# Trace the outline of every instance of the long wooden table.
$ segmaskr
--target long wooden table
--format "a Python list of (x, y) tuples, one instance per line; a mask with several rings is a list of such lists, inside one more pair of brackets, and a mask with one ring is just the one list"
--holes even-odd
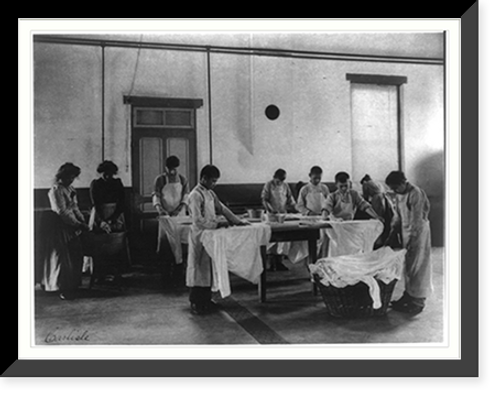
[[(314, 264), (317, 260), (317, 242), (320, 237), (320, 230), (326, 228), (332, 227), (329, 223), (319, 220), (312, 221), (298, 216), (291, 215), (289, 220), (287, 220), (283, 223), (269, 223), (271, 230), (271, 234), (270, 243), (307, 241), (308, 245), (308, 264)], [(266, 302), (267, 278), (266, 264), (267, 256), (267, 246), (261, 246), (260, 249), (263, 266), (263, 271), (260, 277), (258, 288), (258, 294), (261, 302)], [(190, 226), (190, 222), (189, 218), (178, 218), (179, 226), (181, 230), (181, 242), (187, 245), (187, 239)], [(314, 294), (318, 293), (316, 284), (312, 283), (312, 290)], [(261, 223), (260, 220), (249, 220), (250, 222)], [(361, 221), (356, 223), (362, 223)]]
[[(316, 262), (317, 258), (317, 241), (320, 237), (320, 230), (331, 226), (327, 223), (301, 224), (297, 221), (286, 221), (283, 223), (269, 223), (272, 232), (270, 242), (283, 242), (304, 241), (308, 242), (309, 263), (312, 264)], [(265, 303), (266, 299), (267, 280), (266, 279), (266, 268), (267, 246), (261, 246), (261, 253), (263, 264), (263, 271), (261, 275), (258, 287), (260, 301)], [(313, 282), (313, 291), (316, 295), (316, 286)]]

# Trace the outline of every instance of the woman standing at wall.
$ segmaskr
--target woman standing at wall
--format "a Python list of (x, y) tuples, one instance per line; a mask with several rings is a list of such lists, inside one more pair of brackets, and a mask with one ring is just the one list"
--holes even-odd
[(42, 284), (46, 291), (58, 291), (61, 299), (72, 299), (81, 282), (83, 255), (79, 235), (89, 229), (84, 217), (79, 209), (75, 190), (72, 185), (73, 181), (80, 175), (80, 168), (71, 163), (65, 163), (59, 169), (55, 177), (55, 181), (48, 194), (52, 212), (48, 213), (45, 224), (47, 235), (44, 235), (45, 245)]

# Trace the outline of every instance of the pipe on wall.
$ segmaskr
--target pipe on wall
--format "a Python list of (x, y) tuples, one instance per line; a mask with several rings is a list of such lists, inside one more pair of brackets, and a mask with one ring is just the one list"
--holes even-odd
[(101, 131), (102, 139), (101, 137), (102, 147), (102, 161), (106, 160), (105, 159), (105, 46), (102, 44), (101, 49), (102, 56), (101, 59), (102, 63), (101, 70), (102, 74), (101, 97), (101, 111), (102, 115), (101, 120)]
[(208, 119), (209, 127), (209, 158), (210, 164), (213, 164), (213, 148), (212, 125), (212, 103), (211, 98), (212, 100), (211, 87), (211, 56), (210, 49), (207, 49), (207, 79), (208, 101), (208, 109), (209, 115)]
[(34, 35), (34, 42), (79, 45), (113, 47), (156, 49), (165, 50), (219, 53), (241, 55), (250, 55), (271, 57), (294, 58), (343, 61), (352, 61), (417, 64), (432, 65), (443, 65), (445, 59), (439, 58), (397, 56), (358, 54), (296, 50), (272, 49), (219, 46), (195, 45), (184, 44), (144, 42), (117, 40), (110, 40), (68, 37), (56, 35)]

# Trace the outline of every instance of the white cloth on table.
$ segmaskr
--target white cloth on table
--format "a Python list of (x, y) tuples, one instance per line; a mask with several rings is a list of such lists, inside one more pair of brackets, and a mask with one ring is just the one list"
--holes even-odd
[[(323, 239), (328, 239), (328, 257), (354, 254), (372, 251), (374, 243), (383, 231), (383, 224), (379, 221), (374, 219), (372, 220), (346, 221), (339, 222), (325, 221), (321, 221), (330, 224), (331, 228), (325, 228), (320, 230), (320, 234)], [(309, 256), (307, 241), (295, 241), (293, 242), (282, 242), (269, 244), (268, 251), (279, 254), (286, 255), (291, 263), (297, 263)], [(320, 217), (310, 217), (298, 216), (301, 220), (312, 223), (320, 221)], [(321, 249), (321, 239), (318, 247), (318, 253)]]
[(329, 238), (328, 257), (332, 257), (346, 255), (371, 252), (375, 242), (382, 232), (384, 227), (382, 222), (374, 219), (372, 220), (348, 221), (338, 222), (327, 222), (332, 227), (326, 229), (326, 234)]
[[(288, 243), (290, 244), (287, 255), (289, 260), (293, 263), (297, 263), (305, 259), (309, 256), (309, 246), (307, 241), (296, 241)], [(301, 215), (300, 218), (301, 223), (309, 224), (313, 224), (323, 222), (321, 216), (307, 216)], [(325, 228), (319, 230), (320, 237), (317, 241), (317, 256), (320, 256), (323, 244), (326, 238)]]
[(320, 278), (320, 282), (326, 286), (330, 285), (341, 288), (363, 282), (368, 285), (370, 295), (373, 301), (373, 309), (381, 308), (380, 289), (376, 279), (380, 280), (387, 284), (396, 279), (401, 278), (405, 258), (406, 250), (393, 251), (390, 247), (383, 247), (377, 250), (364, 254), (349, 255), (325, 258), (319, 260), (314, 264), (309, 266), (312, 275), (316, 275)]
[(223, 298), (229, 296), (231, 292), (228, 272), (231, 272), (257, 285), (263, 269), (260, 247), (269, 243), (271, 236), (271, 229), (268, 225), (262, 224), (256, 224), (249, 226), (241, 226), (224, 229), (210, 230), (205, 230), (202, 234), (201, 241), (206, 251), (212, 259), (213, 271), (213, 278), (212, 291), (219, 291)]
[(308, 247), (308, 241), (292, 241), (290, 242), (274, 242), (269, 244), (267, 248), (268, 253), (287, 256), (288, 260), (293, 264), (297, 263), (309, 256)]
[[(290, 242), (274, 242), (269, 244), (267, 248), (269, 253), (272, 253), (282, 255), (286, 255), (288, 259), (292, 264), (296, 264), (309, 256), (308, 241), (292, 241)], [(284, 220), (297, 220), (301, 222), (310, 223), (321, 222), (321, 216), (308, 216), (297, 214), (287, 214)], [(324, 236), (323, 230), (320, 230), (320, 238), (317, 243), (318, 253), (319, 255)]]

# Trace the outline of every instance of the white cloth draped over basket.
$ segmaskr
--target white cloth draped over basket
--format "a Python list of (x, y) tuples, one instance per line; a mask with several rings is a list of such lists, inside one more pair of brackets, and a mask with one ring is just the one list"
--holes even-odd
[(375, 242), (382, 232), (384, 227), (383, 223), (378, 220), (372, 220), (333, 222), (328, 222), (332, 228), (324, 229), (329, 239), (328, 253), (328, 257), (332, 257), (371, 252)]
[(206, 230), (202, 233), (201, 241), (206, 251), (212, 260), (212, 269), (213, 273), (212, 286), (212, 291), (220, 291), (221, 297), (226, 297), (231, 294), (229, 278), (229, 271), (257, 285), (263, 269), (260, 247), (265, 246), (269, 243), (271, 236), (271, 229), (268, 225), (262, 224), (255, 224), (257, 225), (232, 227), (226, 229)]
[(401, 250), (395, 251), (388, 247), (383, 247), (377, 250), (367, 253), (324, 258), (309, 266), (312, 275), (317, 275), (320, 279), (320, 283), (326, 286), (331, 285), (338, 288), (342, 288), (362, 282), (368, 285), (370, 295), (373, 301), (373, 308), (376, 309), (380, 308), (382, 304), (380, 298), (380, 289), (376, 279), (380, 280), (388, 285), (392, 280), (401, 278), (405, 258), (406, 250)]

